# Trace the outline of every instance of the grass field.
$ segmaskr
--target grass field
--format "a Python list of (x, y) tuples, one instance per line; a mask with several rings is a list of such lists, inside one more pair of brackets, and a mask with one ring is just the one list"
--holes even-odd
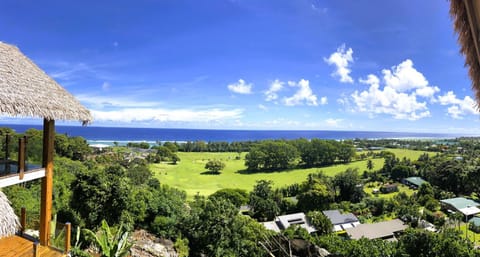
[[(201, 195), (209, 195), (222, 188), (238, 188), (250, 191), (258, 179), (273, 180), (275, 188), (295, 183), (303, 182), (306, 178), (308, 174), (322, 170), (326, 175), (333, 176), (349, 168), (358, 168), (361, 173), (366, 169), (367, 160), (361, 161), (357, 161), (347, 164), (340, 164), (327, 167), (304, 169), (295, 169), (277, 172), (269, 172), (249, 173), (243, 172), (245, 169), (244, 161), (245, 153), (242, 153), (241, 160), (236, 160), (237, 153), (209, 153), (205, 152), (197, 153), (189, 153), (179, 152), (178, 155), (181, 160), (177, 165), (173, 165), (164, 163), (151, 165), (151, 169), (162, 184), (166, 184), (186, 191), (188, 196), (191, 197), (198, 193)], [(206, 174), (205, 165), (209, 159), (219, 159), (226, 163), (225, 169), (218, 175)], [(400, 149), (388, 149), (392, 152), (399, 158), (407, 157), (414, 161), (425, 152)], [(380, 169), (383, 165), (383, 159), (373, 159), (374, 169)]]
[[(416, 191), (403, 184), (399, 184), (398, 187), (399, 192), (395, 192), (384, 194), (380, 192), (376, 194), (376, 198), (377, 197), (388, 199), (392, 198), (399, 193), (402, 192), (406, 193), (407, 196), (410, 196)], [(364, 192), (372, 196), (375, 196), (375, 194), (373, 194), (373, 189), (380, 189), (381, 185), (379, 182), (373, 182), (375, 183), (370, 182), (372, 183), (367, 183), (364, 187)]]

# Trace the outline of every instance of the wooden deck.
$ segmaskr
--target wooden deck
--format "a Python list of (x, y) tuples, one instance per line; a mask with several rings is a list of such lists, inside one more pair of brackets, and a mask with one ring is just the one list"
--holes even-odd
[[(33, 242), (29, 240), (19, 236), (11, 236), (13, 237), (1, 238), (0, 241), (0, 256), (5, 257), (33, 257)], [(66, 255), (59, 251), (53, 249), (49, 247), (39, 246), (39, 257), (65, 257)]]

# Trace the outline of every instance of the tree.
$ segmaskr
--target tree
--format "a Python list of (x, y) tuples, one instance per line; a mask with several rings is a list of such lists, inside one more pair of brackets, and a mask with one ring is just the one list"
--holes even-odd
[(286, 169), (293, 165), (295, 161), (299, 155), (297, 149), (292, 145), (284, 141), (263, 141), (255, 146), (251, 148), (249, 152), (245, 158), (245, 164), (249, 170), (255, 171), (264, 170), (277, 170)]
[(347, 163), (351, 161), (351, 160), (355, 155), (355, 150), (352, 145), (344, 143), (340, 143), (337, 148), (338, 154), (338, 159), (345, 163)]
[(367, 162), (367, 169), (371, 172), (373, 170), (374, 166), (373, 161), (370, 159), (368, 159)]
[(319, 233), (319, 235), (323, 235), (327, 234), (332, 233), (333, 227), (333, 226), (329, 218), (319, 211), (313, 211), (307, 213), (307, 216), (311, 224), (312, 225), (317, 229), (317, 233)]
[(360, 178), (358, 174), (358, 170), (349, 168), (343, 172), (336, 175), (334, 179), (334, 184), (337, 189), (339, 189), (338, 199), (336, 200), (343, 201), (358, 202), (362, 199), (364, 194), (362, 185), (360, 187)]
[(208, 169), (211, 173), (215, 174), (219, 174), (221, 170), (223, 170), (225, 167), (226, 166), (225, 163), (224, 163), (219, 160), (214, 159), (207, 162), (205, 166), (205, 169)]
[(296, 196), (298, 200), (297, 206), (300, 210), (304, 211), (315, 210), (320, 210), (327, 209), (330, 203), (332, 203), (334, 199), (334, 195), (329, 189), (327, 185), (319, 183), (314, 184), (316, 185), (311, 186), (311, 189)]
[(256, 257), (265, 256), (264, 251), (257, 242), (263, 239), (264, 235), (267, 234), (263, 226), (249, 217), (239, 214), (238, 210), (232, 203), (220, 198), (213, 198), (205, 200), (198, 197), (192, 205), (191, 214), (183, 224), (184, 233), (190, 242), (191, 252), (199, 256), (203, 255), (216, 257), (231, 256), (247, 257), (252, 256)]
[(235, 188), (236, 189), (228, 188), (224, 188), (226, 189), (221, 189), (209, 196), (209, 199), (214, 198), (221, 198), (229, 201), (237, 207), (241, 207), (240, 206), (248, 203), (249, 197), (249, 196), (246, 190)]
[(272, 188), (273, 181), (259, 180), (256, 184), (253, 190), (250, 194), (249, 204), (252, 210), (254, 217), (260, 220), (272, 220), (278, 214), (280, 210), (278, 204), (280, 200), (281, 196), (276, 195)]

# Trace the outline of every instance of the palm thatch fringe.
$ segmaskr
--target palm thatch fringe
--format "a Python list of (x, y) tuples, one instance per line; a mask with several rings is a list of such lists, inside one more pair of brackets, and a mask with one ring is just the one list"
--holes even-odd
[(0, 192), (0, 238), (11, 236), (15, 234), (20, 227), (20, 223), (18, 218), (15, 214), (13, 209), (10, 205), (10, 203), (8, 199), (5, 194), (1, 191)]
[(469, 75), (472, 81), (472, 88), (475, 93), (475, 95), (477, 102), (477, 109), (480, 102), (480, 66), (476, 47), (474, 42), (475, 38), (472, 32), (471, 26), (475, 26), (472, 24), (470, 24), (465, 2), (471, 0), (450, 0), (450, 16), (453, 18), (454, 28), (458, 35), (458, 42), (460, 46), (460, 53), (465, 56), (465, 66), (469, 66)]
[(5, 115), (15, 117), (26, 117), (45, 118), (49, 120), (76, 120), (81, 121), (84, 125), (90, 123), (93, 119), (89, 111), (83, 106), (70, 94), (21, 52), (17, 47), (1, 42), (0, 43), (0, 115)]

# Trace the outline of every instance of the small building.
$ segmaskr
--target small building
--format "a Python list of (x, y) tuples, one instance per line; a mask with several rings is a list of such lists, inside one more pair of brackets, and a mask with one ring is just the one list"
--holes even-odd
[(404, 178), (403, 181), (404, 184), (412, 188), (417, 189), (424, 183), (429, 183), (423, 179), (419, 177), (407, 177), (409, 178)]
[(404, 224), (402, 220), (396, 219), (392, 220), (375, 223), (369, 224), (360, 224), (352, 228), (345, 229), (348, 235), (351, 239), (359, 239), (363, 237), (370, 239), (379, 239), (392, 240), (396, 240), (396, 236), (405, 230), (408, 226)]
[(386, 185), (382, 185), (380, 188), (380, 192), (384, 193), (385, 194), (395, 192), (399, 191), (398, 190), (398, 185), (396, 184), (388, 184)]
[(467, 218), (470, 216), (480, 213), (480, 209), (478, 207), (480, 204), (470, 199), (469, 199), (462, 197), (455, 197), (457, 198), (452, 198), (448, 199), (440, 200), (442, 207), (455, 212), (459, 212), (461, 213)]
[(279, 232), (282, 230), (284, 230), (293, 225), (297, 225), (305, 229), (310, 233), (316, 232), (316, 228), (310, 224), (305, 214), (306, 213), (301, 212), (299, 213), (290, 214), (286, 215), (283, 215), (276, 217), (274, 221), (263, 222), (262, 224), (268, 229), (274, 231)]
[(355, 215), (351, 213), (347, 213), (343, 214), (338, 210), (325, 210), (327, 211), (322, 211), (324, 215), (328, 217), (331, 222), (333, 226), (333, 231), (336, 231), (334, 232), (345, 230), (359, 225), (360, 223), (358, 219)]

